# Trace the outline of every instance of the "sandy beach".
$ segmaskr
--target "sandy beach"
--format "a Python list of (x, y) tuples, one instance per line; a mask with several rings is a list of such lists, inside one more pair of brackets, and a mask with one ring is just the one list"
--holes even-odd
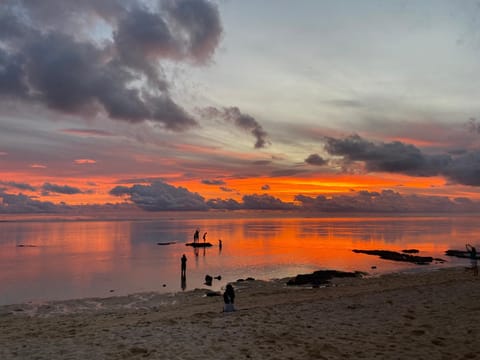
[(391, 274), (374, 278), (333, 279), (331, 286), (318, 288), (302, 287), (287, 287), (284, 281), (248, 281), (235, 283), (237, 312), (222, 313), (222, 297), (205, 295), (206, 289), (174, 294), (143, 293), (120, 297), (85, 299), (37, 304), (8, 305), (0, 308), (0, 359), (275, 359), (468, 359), (479, 358), (480, 334), (480, 279), (460, 267), (412, 274)]

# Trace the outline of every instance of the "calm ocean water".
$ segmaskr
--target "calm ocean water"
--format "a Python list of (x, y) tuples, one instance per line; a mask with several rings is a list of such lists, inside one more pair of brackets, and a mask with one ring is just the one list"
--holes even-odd
[[(211, 289), (220, 290), (228, 282), (249, 277), (264, 279), (280, 278), (322, 269), (353, 270), (365, 271), (373, 275), (395, 271), (413, 271), (468, 264), (465, 260), (446, 257), (443, 252), (448, 249), (463, 249), (466, 242), (476, 244), (480, 249), (480, 230), (477, 216), (419, 216), (294, 218), (265, 216), (238, 218), (205, 218), (177, 214), (147, 220), (71, 221), (12, 221), (0, 222), (0, 305), (32, 301), (57, 300), (86, 297), (105, 297), (147, 291), (171, 292), (182, 291), (180, 272), (180, 258), (184, 253), (188, 258), (185, 290), (203, 287), (205, 275), (222, 276), (222, 280), (214, 280)], [(407, 248), (420, 249), (420, 255), (445, 258), (448, 263), (423, 266), (382, 260), (372, 256), (352, 253), (352, 249), (386, 249), (400, 251)], [(200, 237), (207, 231), (207, 238), (214, 246), (197, 252), (184, 244), (191, 241), (196, 228), (200, 229)], [(157, 242), (174, 242), (170, 245), (158, 246)], [(224, 247), (217, 246), (220, 238)]]

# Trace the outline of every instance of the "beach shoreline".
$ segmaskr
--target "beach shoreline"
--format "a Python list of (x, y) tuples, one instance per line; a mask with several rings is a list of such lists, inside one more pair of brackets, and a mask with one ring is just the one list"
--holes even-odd
[(30, 304), (7, 305), (0, 307), (0, 359), (83, 359), (93, 356), (99, 359), (230, 359), (234, 358), (267, 359), (331, 359), (342, 358), (415, 359), (475, 358), (477, 350), (476, 338), (480, 335), (480, 304), (480, 279), (461, 267), (413, 273), (397, 273), (375, 277), (334, 279), (329, 286), (321, 288), (286, 286), (284, 281), (245, 281), (235, 283), (237, 312), (222, 313), (223, 301), (221, 296), (206, 296), (206, 288), (172, 294), (145, 293), (106, 298), (97, 298)]

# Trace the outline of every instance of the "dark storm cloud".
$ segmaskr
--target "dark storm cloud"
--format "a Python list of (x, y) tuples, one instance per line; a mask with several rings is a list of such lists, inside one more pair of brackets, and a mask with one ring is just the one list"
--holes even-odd
[(207, 204), (210, 209), (221, 210), (239, 210), (243, 208), (243, 205), (233, 199), (229, 199), (225, 200), (221, 199), (212, 199), (207, 201)]
[(201, 181), (202, 184), (209, 185), (218, 185), (216, 186), (222, 185), (226, 185), (226, 183), (222, 180), (213, 180), (205, 179)]
[(45, 202), (34, 199), (31, 197), (22, 194), (16, 195), (7, 193), (1, 190), (0, 191), (0, 213), (52, 213), (66, 210), (68, 207), (62, 204), (56, 205), (50, 202)]
[[(0, 5), (0, 12), (5, 21), (0, 21), (0, 97), (42, 103), (52, 109), (68, 113), (89, 114), (104, 110), (111, 118), (135, 123), (147, 120), (153, 121), (170, 130), (181, 131), (196, 125), (196, 121), (180, 106), (173, 101), (169, 94), (169, 85), (161, 71), (161, 61), (165, 59), (203, 63), (212, 55), (219, 42), (222, 30), (217, 6), (207, 0), (191, 0), (161, 1), (159, 7), (144, 7), (142, 1), (73, 1), (69, 0), (27, 1), (8, 0)], [(112, 36), (101, 41), (84, 35), (98, 23), (99, 19), (106, 20), (111, 28)], [(63, 22), (70, 23), (67, 27)]]
[(473, 151), (471, 152), (464, 153), (452, 158), (454, 159), (451, 163), (449, 167), (445, 170), (445, 174), (452, 182), (467, 185), (476, 186), (480, 186), (480, 151)]
[(172, 26), (181, 36), (181, 42), (185, 47), (184, 52), (188, 53), (192, 59), (203, 63), (211, 58), (221, 38), (222, 30), (218, 8), (212, 3), (208, 1), (190, 0), (165, 0), (160, 2), (167, 11), (167, 17)]
[(161, 90), (167, 90), (168, 85), (155, 65), (155, 59), (160, 58), (180, 59), (181, 55), (177, 43), (166, 22), (159, 13), (153, 13), (148, 10), (137, 7), (130, 12), (129, 15), (121, 19), (114, 34), (114, 39), (120, 58), (131, 67), (141, 71), (145, 74), (152, 85)]
[(237, 107), (227, 107), (220, 109), (210, 107), (201, 111), (202, 116), (208, 117), (212, 117), (221, 118), (227, 121), (231, 122), (237, 127), (243, 130), (248, 131), (255, 137), (256, 141), (254, 147), (258, 149), (266, 147), (269, 143), (267, 139), (268, 135), (267, 133), (254, 117), (250, 115), (242, 113)]
[(42, 189), (44, 195), (49, 195), (50, 193), (54, 193), (70, 195), (79, 194), (83, 193), (82, 190), (78, 189), (78, 188), (66, 185), (62, 185), (52, 184), (47, 182), (43, 184), (41, 189)]
[(210, 209), (225, 210), (291, 210), (295, 209), (295, 205), (291, 203), (286, 203), (279, 199), (269, 195), (264, 194), (260, 195), (256, 194), (252, 194), (243, 196), (241, 203), (233, 199), (214, 199), (208, 200), (206, 204), (207, 204)]
[(0, 47), (0, 97), (19, 98), (27, 98), (28, 88), (26, 84), (23, 68), (22, 60), (19, 55), (13, 55), (9, 54)]
[(364, 161), (367, 171), (382, 171), (387, 172), (402, 173), (415, 176), (431, 176), (438, 175), (448, 166), (452, 158), (448, 155), (431, 155), (423, 154), (419, 149), (412, 145), (402, 143), (397, 141), (390, 143), (374, 143), (366, 140), (357, 135), (353, 135), (344, 139), (327, 138), (325, 149), (331, 155), (343, 156), (347, 161)]
[(385, 143), (374, 143), (366, 140), (357, 135), (353, 135), (343, 139), (326, 138), (325, 150), (331, 155), (342, 156), (345, 161), (351, 162), (360, 161), (364, 163), (366, 171), (400, 173), (412, 176), (443, 176), (452, 183), (475, 186), (480, 186), (480, 151), (459, 151), (454, 153), (430, 155), (424, 153), (415, 146), (399, 142)]
[(25, 183), (21, 183), (10, 181), (0, 181), (0, 185), (4, 185), (4, 186), (16, 188), (20, 190), (31, 191), (35, 191), (36, 189), (36, 188), (29, 184)]
[(312, 165), (322, 166), (327, 164), (328, 162), (320, 156), (317, 154), (310, 154), (305, 160), (306, 163)]
[(439, 196), (405, 195), (389, 190), (384, 190), (380, 192), (361, 191), (352, 195), (335, 195), (327, 197), (322, 195), (315, 197), (310, 197), (302, 195), (296, 195), (295, 200), (300, 203), (299, 208), (303, 210), (325, 212), (472, 212), (480, 210), (480, 203), (463, 198), (451, 199)]
[(207, 208), (204, 198), (196, 193), (193, 193), (182, 187), (175, 187), (164, 182), (157, 181), (149, 185), (134, 185), (130, 187), (122, 186), (117, 186), (110, 191), (110, 194), (116, 196), (128, 196), (133, 203), (142, 209), (149, 211), (178, 210), (206, 210)]
[(6, 4), (18, 4), (17, 8), (22, 9), (31, 22), (38, 27), (45, 27), (48, 29), (56, 29), (75, 32), (81, 31), (87, 22), (97, 20), (94, 18), (102, 18), (106, 21), (113, 22), (118, 18), (126, 13), (131, 4), (138, 2), (131, 0), (84, 0), (80, 1), (76, 0), (44, 0), (40, 1), (34, 0), (6, 0)]
[(290, 210), (296, 207), (291, 203), (286, 203), (279, 199), (269, 195), (265, 194), (257, 195), (259, 194), (254, 194), (248, 195), (243, 196), (243, 208), (248, 209), (255, 210)]

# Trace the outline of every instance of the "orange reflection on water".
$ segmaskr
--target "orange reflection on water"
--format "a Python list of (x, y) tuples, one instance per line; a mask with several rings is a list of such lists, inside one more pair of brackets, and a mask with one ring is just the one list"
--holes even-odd
[(461, 220), (442, 217), (414, 217), (392, 218), (387, 217), (369, 218), (350, 217), (346, 218), (289, 219), (251, 219), (229, 220), (231, 227), (228, 240), (224, 238), (224, 252), (231, 257), (232, 266), (266, 267), (273, 266), (280, 268), (284, 266), (302, 267), (316, 269), (328, 268), (367, 271), (374, 265), (380, 267), (385, 271), (396, 268), (402, 268), (405, 264), (381, 260), (375, 257), (351, 252), (355, 249), (383, 249), (397, 251), (414, 248), (420, 250), (419, 255), (445, 258), (444, 251), (451, 248), (464, 248), (464, 241), (479, 241), (480, 231), (471, 227), (472, 217), (467, 221), (470, 225), (462, 231), (464, 225)]
[(14, 282), (18, 281), (35, 286), (46, 281), (63, 283), (67, 278), (68, 283), (61, 286), (80, 288), (91, 282), (93, 278), (102, 274), (110, 274), (114, 269), (119, 257), (130, 252), (129, 231), (129, 222), (43, 222), (25, 223), (21, 222), (2, 224), (0, 237), (4, 240), (0, 257), (0, 264), (9, 267), (8, 271), (1, 271), (0, 281)]
[[(295, 218), (274, 216), (262, 212), (252, 213), (237, 213), (244, 218), (230, 218), (223, 213), (179, 214), (157, 214), (157, 218), (132, 221), (90, 221), (0, 222), (0, 303), (10, 303), (20, 300), (44, 298), (48, 299), (111, 295), (108, 291), (115, 291), (114, 295), (143, 291), (180, 291), (180, 257), (184, 252), (187, 256), (187, 289), (202, 287), (205, 275), (222, 276), (222, 280), (216, 282), (211, 289), (218, 290), (228, 282), (251, 276), (260, 279), (283, 277), (325, 269), (379, 273), (416, 267), (418, 265), (382, 260), (374, 256), (352, 253), (352, 249), (380, 249), (398, 251), (414, 248), (420, 250), (419, 255), (445, 258), (444, 251), (448, 249), (462, 249), (467, 242), (480, 248), (480, 232), (477, 216), (426, 216), (420, 217), (404, 216)], [(192, 241), (193, 233), (198, 227), (201, 235), (207, 231), (207, 241), (213, 243), (213, 247), (195, 252), (184, 243)], [(169, 242), (169, 246), (158, 246), (157, 242)], [(224, 244), (221, 250), (217, 244), (220, 238)]]

